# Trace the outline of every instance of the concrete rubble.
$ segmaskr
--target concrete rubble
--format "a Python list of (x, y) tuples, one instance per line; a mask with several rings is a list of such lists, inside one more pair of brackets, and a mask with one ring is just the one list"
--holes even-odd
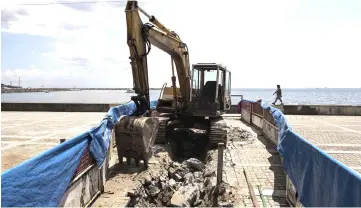
[(139, 182), (138, 187), (131, 193), (127, 193), (130, 198), (129, 203), (126, 205), (132, 207), (147, 207), (162, 206), (189, 207), (200, 206), (204, 207), (217, 206), (232, 206), (232, 201), (227, 199), (232, 199), (232, 192), (230, 188), (227, 184), (223, 183), (216, 189), (216, 182), (215, 167), (209, 167), (196, 158), (191, 158), (180, 163), (172, 161), (167, 163), (162, 171), (144, 176)]
[(228, 141), (235, 141), (233, 142), (242, 141), (251, 141), (255, 139), (255, 135), (254, 135), (249, 131), (246, 129), (241, 128), (237, 127), (230, 127), (227, 133)]

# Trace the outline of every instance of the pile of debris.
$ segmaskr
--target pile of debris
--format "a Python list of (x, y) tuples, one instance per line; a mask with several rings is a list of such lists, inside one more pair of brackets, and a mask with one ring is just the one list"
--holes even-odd
[(237, 127), (231, 127), (228, 129), (227, 136), (229, 141), (236, 141), (234, 142), (241, 141), (252, 141), (256, 139), (256, 135), (253, 135), (249, 130)]
[(127, 192), (130, 199), (127, 206), (136, 207), (174, 206), (179, 207), (191, 207), (200, 206), (204, 207), (219, 206), (232, 207), (232, 192), (227, 184), (221, 183), (219, 187), (217, 187), (215, 169), (205, 166), (200, 160), (193, 158), (191, 158), (181, 163), (170, 161), (168, 166), (154, 174), (149, 174), (141, 178), (138, 188), (132, 192)]

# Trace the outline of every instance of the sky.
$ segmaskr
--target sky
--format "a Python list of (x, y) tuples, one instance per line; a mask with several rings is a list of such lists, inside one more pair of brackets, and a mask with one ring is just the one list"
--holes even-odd
[[(358, 73), (361, 69), (361, 1), (357, 0), (228, 0), (217, 1), (195, 0), (139, 0), (142, 9), (155, 16), (167, 27), (176, 32), (189, 47), (190, 63), (208, 62), (224, 64), (232, 74), (232, 88), (274, 88), (278, 83), (284, 88), (312, 88), (316, 87), (357, 88), (361, 87)], [(1, 83), (17, 85), (19, 76), (23, 87), (133, 87), (129, 55), (129, 49), (126, 43), (126, 26), (124, 6), (127, 1), (74, 4), (60, 4), (66, 2), (79, 2), (87, 0), (9, 0), (1, 2)], [(171, 85), (171, 68), (169, 55), (153, 46), (148, 58), (150, 87), (161, 87), (165, 82)], [(47, 5), (13, 5), (22, 3), (58, 3)], [(148, 18), (142, 17), (145, 23)]]

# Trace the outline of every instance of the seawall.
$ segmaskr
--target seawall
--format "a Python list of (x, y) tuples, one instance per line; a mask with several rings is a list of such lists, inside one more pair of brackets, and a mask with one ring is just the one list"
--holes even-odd
[(336, 115), (361, 116), (361, 106), (341, 105), (284, 105), (282, 110), (284, 114), (293, 115)]
[[(37, 92), (42, 92), (46, 91), (50, 92), (63, 91), (73, 91), (92, 90), (102, 90), (106, 91), (115, 90), (132, 90), (132, 88), (2, 88), (1, 91), (1, 93), (18, 93)], [(150, 88), (150, 90), (160, 90), (160, 88)]]
[(116, 106), (121, 104), (115, 104), (98, 103), (100, 104), (94, 103), (1, 103), (1, 111), (39, 111), (60, 112), (108, 112), (111, 107)]
[[(108, 112), (109, 109), (114, 106), (117, 106), (122, 103), (1, 103), (1, 111), (39, 111), (62, 112)], [(341, 105), (285, 105), (283, 106), (274, 106), (281, 110), (285, 115), (340, 115), (357, 116), (361, 116), (361, 106)], [(237, 105), (232, 105), (229, 113), (237, 113)]]
[[(283, 114), (288, 115), (337, 115), (342, 116), (340, 115), (349, 116), (361, 116), (361, 105), (357, 106), (347, 105), (285, 105), (281, 106), (272, 106), (279, 109)], [(232, 105), (230, 113), (236, 113), (237, 111), (237, 106), (233, 105)]]

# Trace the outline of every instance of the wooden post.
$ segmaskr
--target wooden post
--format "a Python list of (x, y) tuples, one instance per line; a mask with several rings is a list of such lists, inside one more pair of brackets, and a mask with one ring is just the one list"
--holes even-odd
[(253, 124), (253, 121), (252, 116), (253, 112), (254, 108), (253, 110), (254, 106), (254, 103), (250, 103), (250, 124)]
[(218, 153), (217, 170), (217, 187), (220, 187), (218, 186), (222, 183), (223, 167), (223, 151), (225, 147), (224, 143), (218, 143)]

